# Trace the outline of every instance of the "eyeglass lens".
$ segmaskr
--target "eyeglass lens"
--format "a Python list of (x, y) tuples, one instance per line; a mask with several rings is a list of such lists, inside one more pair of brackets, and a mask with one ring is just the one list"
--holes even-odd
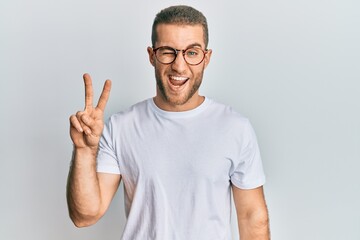
[[(174, 62), (177, 56), (177, 51), (174, 49), (170, 47), (161, 47), (156, 50), (156, 57), (161, 63), (168, 64)], [(201, 63), (204, 58), (205, 54), (203, 50), (199, 48), (190, 48), (185, 50), (184, 55), (183, 53), (186, 62), (191, 65), (196, 65), (200, 63)], [(182, 51), (178, 51), (178, 53), (182, 54), (183, 52)]]

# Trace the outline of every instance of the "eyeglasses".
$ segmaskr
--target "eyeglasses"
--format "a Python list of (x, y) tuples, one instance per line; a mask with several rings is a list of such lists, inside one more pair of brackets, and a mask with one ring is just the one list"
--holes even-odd
[(198, 47), (191, 47), (184, 50), (180, 50), (167, 46), (163, 46), (153, 49), (153, 50), (157, 60), (161, 63), (164, 64), (170, 64), (174, 62), (179, 52), (182, 52), (182, 54), (187, 64), (192, 65), (197, 65), (201, 63), (204, 59), (207, 52), (207, 50), (205, 50), (205, 51)]

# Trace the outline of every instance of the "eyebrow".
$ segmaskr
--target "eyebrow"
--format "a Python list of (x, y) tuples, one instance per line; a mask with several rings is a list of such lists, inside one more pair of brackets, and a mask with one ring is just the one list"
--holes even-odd
[(188, 44), (187, 48), (196, 47), (202, 47), (202, 45), (198, 43), (194, 43), (189, 45)]

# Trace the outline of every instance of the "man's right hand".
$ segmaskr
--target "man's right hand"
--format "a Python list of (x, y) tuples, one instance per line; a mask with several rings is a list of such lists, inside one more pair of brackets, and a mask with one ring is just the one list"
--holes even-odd
[(73, 142), (75, 148), (79, 149), (83, 148), (87, 148), (97, 152), (100, 139), (104, 126), (104, 110), (110, 94), (111, 86), (111, 80), (106, 80), (104, 84), (103, 90), (99, 99), (98, 103), (96, 107), (93, 106), (93, 93), (92, 82), (91, 78), (89, 74), (84, 74), (83, 76), (85, 88), (85, 107), (84, 111), (79, 111), (74, 115), (70, 116), (70, 135)]
[(71, 138), (74, 144), (74, 152), (68, 178), (67, 191), (67, 199), (70, 217), (77, 227), (82, 227), (91, 225), (97, 222), (104, 214), (109, 206), (112, 199), (119, 185), (121, 179), (121, 175), (105, 173), (100, 173), (96, 172), (96, 156), (98, 149), (100, 139), (104, 126), (104, 110), (109, 97), (111, 86), (111, 81), (107, 80), (104, 85), (100, 98), (96, 107), (93, 107), (93, 93), (92, 82), (89, 74), (84, 74), (85, 94), (85, 107), (84, 111), (80, 111), (70, 117), (70, 132)]

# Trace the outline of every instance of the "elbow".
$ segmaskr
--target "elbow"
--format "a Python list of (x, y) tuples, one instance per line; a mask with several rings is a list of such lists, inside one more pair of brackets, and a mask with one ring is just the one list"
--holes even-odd
[(248, 217), (250, 225), (255, 229), (269, 229), (269, 217), (267, 211), (259, 211), (255, 213)]
[(254, 211), (238, 218), (239, 224), (240, 225), (246, 226), (251, 228), (252, 229), (256, 229), (260, 230), (261, 229), (268, 229), (269, 227), (269, 217), (267, 211), (257, 210), (259, 211)]
[(70, 218), (75, 226), (78, 228), (82, 228), (90, 226), (96, 223), (99, 219), (97, 216), (78, 216), (70, 215)]
[(98, 211), (88, 211), (83, 213), (78, 211), (69, 211), (69, 215), (71, 220), (76, 227), (79, 228), (87, 227), (92, 225), (96, 223), (101, 217)]
[(95, 222), (93, 223), (88, 221), (78, 220), (72, 220), (74, 225), (78, 228), (82, 228), (90, 226), (94, 224)]
[(85, 222), (80, 220), (75, 219), (71, 219), (75, 227), (80, 228), (91, 226), (91, 224)]
[(262, 214), (262, 215), (257, 217), (255, 220), (255, 226), (257, 226), (259, 228), (269, 228), (269, 219), (268, 214)]

